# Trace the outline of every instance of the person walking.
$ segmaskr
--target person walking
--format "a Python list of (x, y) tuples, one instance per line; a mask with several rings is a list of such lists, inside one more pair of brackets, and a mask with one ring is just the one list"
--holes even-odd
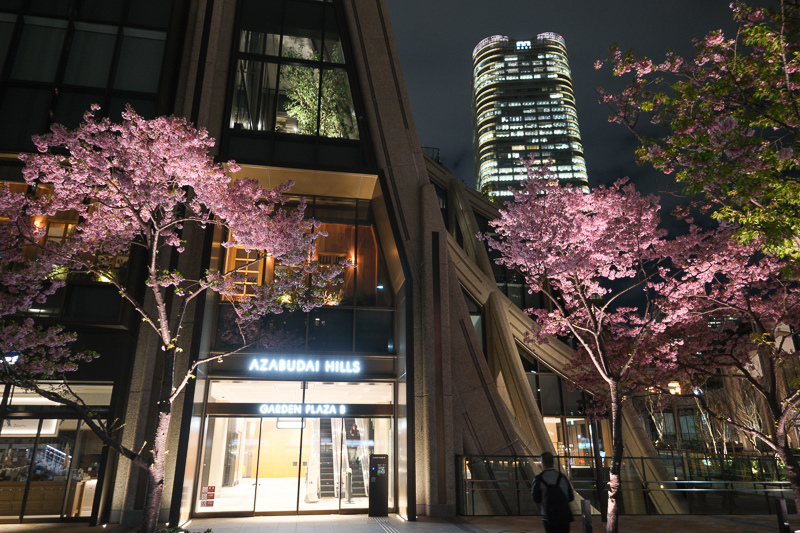
[(574, 500), (574, 493), (568, 478), (554, 468), (554, 456), (549, 452), (542, 452), (540, 459), (543, 471), (534, 478), (531, 491), (531, 495), (534, 502), (540, 505), (546, 533), (569, 533), (570, 524), (574, 519), (569, 503)]

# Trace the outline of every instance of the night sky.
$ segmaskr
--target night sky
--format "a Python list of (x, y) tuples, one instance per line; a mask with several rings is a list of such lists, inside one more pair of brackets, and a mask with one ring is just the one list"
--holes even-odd
[(507, 35), (512, 40), (533, 39), (538, 33), (550, 31), (561, 34), (566, 40), (582, 138), (591, 186), (612, 182), (622, 176), (630, 176), (640, 190), (653, 192), (661, 190), (671, 182), (650, 167), (638, 167), (634, 161), (635, 139), (622, 125), (608, 123), (608, 108), (598, 103), (597, 87), (622, 88), (622, 80), (612, 77), (610, 68), (595, 70), (594, 61), (607, 58), (609, 45), (616, 41), (622, 49), (630, 49), (660, 61), (668, 48), (682, 55), (692, 55), (692, 40), (716, 29), (731, 33), (734, 29), (728, 1), (724, 0), (557, 0), (387, 0), (416, 126), (422, 145), (441, 148), (441, 161), (466, 183), (474, 187), (471, 122), (471, 87), (472, 49), (482, 38), (497, 34)]

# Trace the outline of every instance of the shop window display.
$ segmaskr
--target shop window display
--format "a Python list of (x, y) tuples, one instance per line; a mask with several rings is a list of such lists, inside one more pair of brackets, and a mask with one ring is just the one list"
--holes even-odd
[[(16, 389), (11, 396), (8, 406), (8, 415), (0, 425), (0, 517), (46, 516), (65, 517), (87, 517), (91, 515), (103, 446), (99, 438), (79, 420), (46, 416), (47, 411), (60, 409), (58, 405), (35, 394)], [(98, 384), (77, 385), (73, 387), (82, 394), (89, 405), (101, 411), (109, 403), (111, 386)], [(41, 417), (30, 417), (30, 412), (42, 412)]]

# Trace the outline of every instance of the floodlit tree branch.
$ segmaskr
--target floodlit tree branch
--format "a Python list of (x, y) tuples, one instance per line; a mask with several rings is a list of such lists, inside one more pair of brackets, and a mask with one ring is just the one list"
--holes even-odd
[[(148, 484), (143, 531), (155, 531), (164, 486), (167, 439), (173, 403), (184, 390), (198, 365), (210, 359), (179, 364), (179, 355), (188, 340), (182, 338), (182, 329), (192, 302), (210, 291), (231, 302), (231, 326), (239, 340), (230, 352), (214, 356), (213, 360), (239, 352), (259, 340), (252, 335), (253, 325), (262, 315), (290, 310), (308, 310), (322, 304), (323, 290), (340, 278), (340, 266), (321, 266), (314, 260), (318, 223), (304, 219), (304, 201), (295, 209), (287, 209), (283, 195), (292, 183), (268, 191), (252, 179), (235, 180), (207, 154), (215, 142), (205, 132), (176, 117), (142, 118), (128, 107), (120, 125), (94, 115), (100, 109), (94, 105), (75, 131), (54, 124), (51, 133), (33, 138), (39, 154), (20, 154), (27, 190), (5, 190), (0, 198), (0, 348), (5, 355), (0, 369), (1, 379), (72, 407), (106, 444), (148, 471)], [(157, 408), (156, 426), (138, 451), (121, 445), (116, 426), (109, 427), (66, 386), (65, 373), (99, 355), (71, 348), (76, 336), (56, 327), (47, 328), (14, 317), (48, 298), (77, 275), (112, 285), (158, 339), (151, 362), (162, 366), (156, 374), (163, 376), (153, 400)], [(242, 248), (252, 253), (253, 262), (269, 257), (287, 267), (275, 272), (273, 283), (253, 286), (244, 297), (240, 292), (245, 277), (240, 267), (229, 271), (183, 272), (169, 265), (186, 250), (188, 229), (199, 235), (214, 225), (224, 233), (223, 249)], [(144, 255), (145, 291), (128, 286), (109, 258), (126, 257), (136, 248)], [(74, 223), (58, 238), (49, 238), (44, 229), (46, 220), (66, 213)], [(64, 386), (54, 388), (41, 384), (48, 380), (61, 380)], [(231, 161), (227, 170), (235, 173), (239, 168)]]
[[(648, 163), (667, 174), (674, 174), (690, 193), (703, 195), (715, 217), (739, 225), (737, 236), (742, 242), (759, 242), (773, 253), (800, 259), (800, 45), (800, 5), (795, 1), (782, 0), (776, 8), (752, 7), (739, 2), (732, 4), (733, 16), (739, 27), (735, 36), (727, 36), (717, 30), (695, 41), (696, 55), (686, 59), (670, 52), (661, 63), (612, 47), (610, 62), (615, 76), (632, 76), (631, 84), (617, 95), (599, 88), (602, 102), (610, 106), (612, 113), (610, 120), (627, 126), (642, 143), (636, 154), (640, 163)], [(652, 123), (664, 127), (663, 136), (645, 134), (642, 129), (648, 120)]]

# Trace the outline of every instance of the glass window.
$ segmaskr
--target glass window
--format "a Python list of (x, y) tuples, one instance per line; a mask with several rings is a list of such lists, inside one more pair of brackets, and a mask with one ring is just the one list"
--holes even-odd
[(77, 127), (83, 120), (83, 116), (92, 104), (96, 103), (102, 105), (105, 99), (102, 95), (97, 94), (60, 90), (56, 99), (55, 112), (54, 110), (53, 122), (65, 125), (69, 128)]
[[(241, 278), (236, 282), (240, 287), (239, 294), (244, 295), (248, 295), (253, 294), (254, 288), (264, 283), (264, 263), (259, 252), (238, 247), (229, 249), (225, 268), (224, 272), (235, 272)], [(275, 263), (270, 257), (269, 262)]]
[(566, 418), (564, 427), (565, 439), (565, 446), (564, 452), (572, 457), (571, 464), (572, 468), (578, 468), (592, 464), (592, 451), (591, 436), (587, 419), (583, 418)]
[(113, 88), (126, 90), (153, 93), (157, 91), (166, 36), (164, 32), (153, 31), (130, 28), (123, 28), (123, 40)]
[(127, 17), (127, 22), (131, 24), (150, 27), (166, 28), (169, 22), (173, 0), (136, 0), (129, 2)]
[(107, 84), (116, 40), (117, 28), (113, 26), (76, 22), (69, 55), (64, 76), (64, 83), (68, 84), (95, 87), (105, 87)]
[(272, 130), (275, 122), (275, 114), (274, 110), (276, 99), (277, 65), (258, 61), (239, 59), (237, 63), (230, 122), (230, 127), (237, 129), (264, 131)]
[(348, 79), (345, 71), (340, 69), (324, 70), (322, 80), (322, 92), (320, 110), (320, 124), (319, 135), (326, 137), (352, 139), (358, 139), (358, 132)]
[(81, 0), (77, 5), (77, 10), (78, 16), (82, 19), (115, 22), (119, 22), (122, 12), (124, 0)]
[(262, 318), (259, 331), (258, 346), (263, 349), (268, 350), (298, 351), (306, 349), (307, 323), (308, 314), (300, 311), (286, 312), (274, 315), (268, 315)]
[(265, 2), (257, 0), (242, 1), (241, 22), (241, 30), (239, 38), (239, 51), (244, 53), (275, 56), (279, 55), (282, 13), (281, 4), (277, 2)]
[(523, 308), (523, 287), (519, 284), (509, 283), (505, 285), (506, 289), (506, 295), (513, 304), (517, 307), (521, 309)]
[(349, 309), (341, 309), (325, 307), (313, 310), (309, 315), (308, 351), (353, 351), (353, 311)]
[(554, 448), (555, 448), (557, 455), (564, 455), (565, 449), (564, 434), (562, 421), (560, 418), (548, 417), (543, 417), (543, 422), (547, 431)]
[(297, 64), (286, 64), (281, 66), (280, 73), (280, 102), (276, 125), (276, 131), (304, 135), (317, 135), (319, 108), (319, 69)]
[[(110, 384), (70, 384), (70, 388), (89, 406), (96, 407), (108, 406), (110, 402), (113, 386)], [(39, 406), (55, 406), (59, 404), (47, 399), (34, 392), (18, 388), (15, 388), (9, 402), (9, 408), (13, 411), (26, 411), (35, 410)], [(57, 384), (50, 384), (42, 387), (48, 389), (57, 390), (61, 387)]]
[(95, 284), (87, 285), (74, 283), (67, 286), (66, 305), (63, 312), (66, 317), (83, 320), (88, 320), (100, 322), (113, 321), (117, 320), (121, 311), (122, 299), (117, 288), (110, 284)]
[[(393, 292), (374, 226), (370, 225), (369, 202), (325, 197), (308, 198), (308, 215), (322, 222), (318, 231), (326, 234), (316, 240), (316, 260), (323, 266), (348, 261), (352, 264), (344, 268), (340, 284), (329, 286), (323, 289), (324, 305), (329, 308), (337, 307), (341, 309), (328, 313), (319, 309), (310, 313), (285, 313), (263, 317), (260, 322), (249, 327), (245, 333), (249, 342), (256, 342), (262, 349), (321, 350), (353, 351), (353, 307), (379, 307), (391, 311), (393, 304)], [(232, 272), (235, 268), (246, 275), (238, 282), (241, 287), (238, 298), (251, 294), (256, 286), (271, 283), (275, 275), (288, 268), (270, 258), (260, 259), (242, 249), (230, 248), (225, 251), (224, 272)], [(357, 351), (393, 353), (394, 346), (392, 313), (382, 314), (359, 312), (355, 345)], [(217, 349), (228, 349), (241, 345), (241, 335), (235, 324), (233, 309), (222, 305), (218, 320), (216, 342)], [(290, 200), (285, 207), (294, 208), (296, 201)], [(355, 224), (357, 217), (364, 225)]]
[(85, 424), (81, 423), (76, 436), (72, 457), (72, 466), (69, 476), (69, 484), (64, 517), (91, 517), (98, 476), (99, 469), (104, 444), (96, 434), (88, 428)]
[[(328, 234), (316, 239), (316, 251), (317, 259), (321, 265), (335, 265), (347, 260), (355, 265), (355, 226), (342, 224), (321, 224), (320, 231)], [(340, 285), (326, 289), (326, 303), (330, 305), (353, 305), (354, 279), (357, 270), (356, 266), (345, 267), (343, 274), (343, 281)]]
[[(0, 470), (0, 493), (4, 494), (0, 504), (0, 515), (42, 515), (74, 517), (91, 515), (102, 448), (101, 440), (83, 424), (78, 427), (78, 420), (40, 419), (9, 419), (0, 436), (0, 456), (2, 463)], [(38, 446), (34, 447), (37, 431), (39, 436)], [(27, 500), (24, 511), (21, 506), (23, 499)], [(27, 489), (27, 499), (23, 495)]]
[(382, 253), (380, 249), (372, 226), (358, 226), (357, 264), (357, 288), (356, 303), (360, 306), (368, 306), (391, 307), (393, 291), (388, 278)]
[(533, 373), (526, 373), (527, 380), (532, 391), (537, 404), (540, 404), (540, 391), (538, 383), (537, 374)]
[[(60, 516), (67, 487), (67, 480), (72, 464), (72, 452), (75, 448), (76, 420), (38, 419), (7, 419), (0, 431), (0, 456), (3, 468), (0, 474), (0, 494), (9, 497), (0, 508), (0, 515), (31, 515)], [(38, 447), (36, 441), (37, 433), (39, 437)]]
[(122, 113), (125, 109), (128, 104), (141, 116), (147, 119), (155, 118), (155, 102), (150, 99), (138, 99), (127, 97), (118, 97), (110, 99), (107, 116), (111, 117), (115, 121), (119, 121)]
[(51, 15), (61, 15), (66, 16), (69, 12), (71, 2), (62, 0), (30, 0), (29, 9), (34, 12), (45, 13)]
[[(261, 420), (257, 418), (233, 417), (209, 417), (207, 421), (205, 447), (202, 467), (196, 512), (252, 511), (256, 495), (259, 439)], [(296, 467), (289, 474), (290, 479), (296, 479)], [(299, 439), (299, 429), (294, 431)]]
[(6, 149), (32, 152), (36, 150), (31, 139), (31, 135), (44, 133), (47, 127), (52, 96), (52, 90), (8, 87), (5, 92), (0, 109), (0, 124), (13, 124), (15, 127), (6, 127), (0, 128), (0, 143)]
[(324, 48), (323, 61), (344, 64), (344, 56), (341, 49), (341, 41), (338, 30), (338, 25), (336, 19), (336, 15), (332, 5), (326, 5), (325, 8)]
[[(352, 199), (315, 197), (313, 202), (313, 218), (325, 223), (339, 223), (352, 224), (356, 218), (356, 200)], [(308, 210), (312, 209), (311, 205)]]
[(0, 71), (2, 71), (9, 45), (13, 32), (16, 20), (16, 16), (5, 13), (0, 13)]
[(11, 74), (12, 78), (24, 80), (47, 82), (54, 82), (62, 47), (67, 27), (67, 21), (38, 17), (27, 16), (23, 18), (25, 23)]
[(563, 383), (563, 390), (565, 414), (569, 416), (576, 416), (580, 414), (580, 402), (584, 402), (584, 392), (577, 388), (571, 390), (567, 383)]
[(283, 37), (282, 56), (292, 58), (301, 58), (316, 61), (320, 60), (320, 51), (322, 47), (321, 36), (324, 20), (323, 4), (319, 3), (295, 2), (290, 0), (286, 2)]
[[(288, 0), (284, 3), (251, 1), (241, 2), (240, 27), (236, 38), (238, 55), (232, 97), (230, 128), (257, 131), (274, 131), (306, 136), (319, 136), (343, 139), (358, 139), (358, 128), (347, 73), (344, 69), (326, 68), (332, 64), (344, 65), (344, 60), (334, 7), (331, 3)], [(315, 159), (316, 146), (276, 145), (275, 156), (282, 160)], [(355, 160), (351, 154), (331, 154), (346, 162)], [(270, 56), (275, 63), (261, 62), (255, 56)], [(304, 158), (298, 158), (301, 151)]]
[(560, 387), (560, 377), (554, 374), (539, 374), (539, 383), (541, 403), (541, 410), (543, 415), (559, 415), (563, 414), (562, 401)]
[(393, 313), (389, 311), (361, 310), (356, 311), (356, 328), (355, 351), (359, 352), (392, 353), (394, 350), (393, 333)]

